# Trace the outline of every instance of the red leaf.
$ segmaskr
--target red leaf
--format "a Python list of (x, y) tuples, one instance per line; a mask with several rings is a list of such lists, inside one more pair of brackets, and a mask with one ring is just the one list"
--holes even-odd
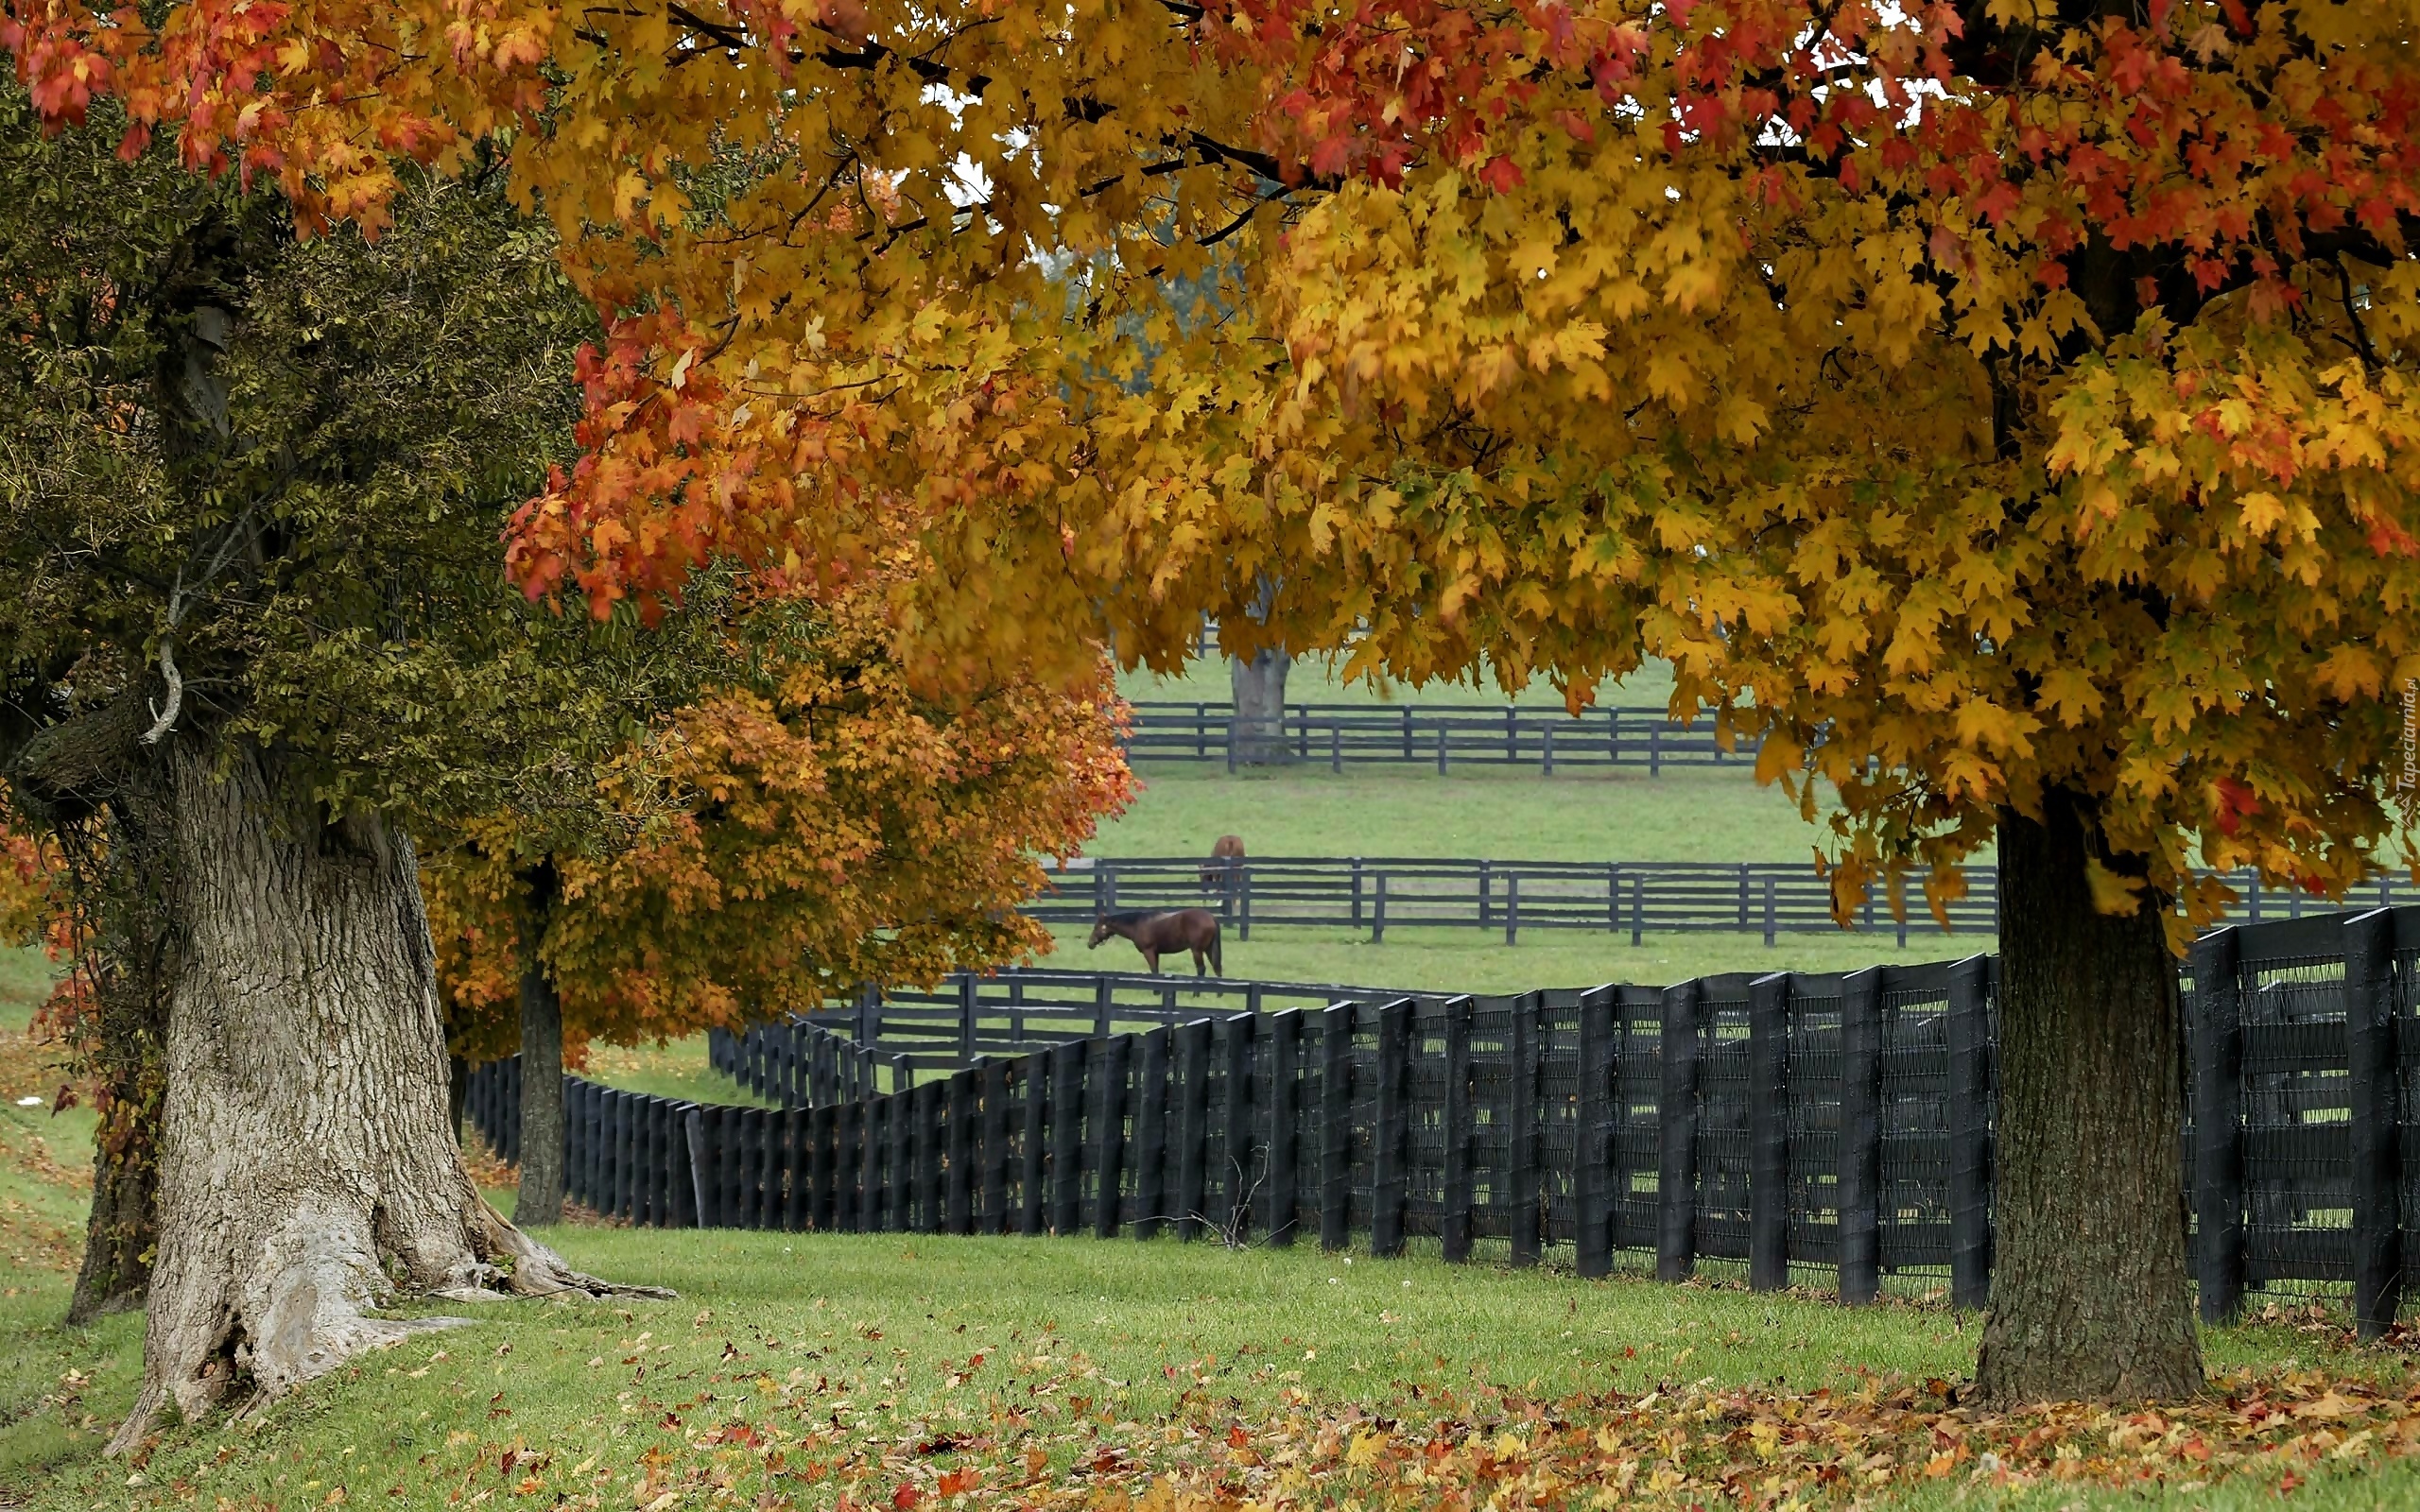
[(903, 1483), (895, 1489), (890, 1498), (892, 1506), (899, 1512), (908, 1512), (924, 1499), (924, 1493), (912, 1485)]

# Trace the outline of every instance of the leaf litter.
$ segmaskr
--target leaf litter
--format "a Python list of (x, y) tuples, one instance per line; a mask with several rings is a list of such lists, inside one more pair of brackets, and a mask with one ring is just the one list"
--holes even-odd
[(2318, 1476), (2357, 1472), (2420, 1453), (2420, 1387), (2293, 1366), (2220, 1376), (2201, 1400), (2149, 1408), (2064, 1402), (1996, 1414), (1961, 1403), (1951, 1383), (1874, 1375), (1814, 1390), (1693, 1383), (1547, 1400), (1503, 1386), (1444, 1391), (1398, 1382), (1388, 1407), (1319, 1403), (1292, 1386), (1267, 1411), (1208, 1386), (1215, 1360), (1176, 1367), (1189, 1385), (1167, 1411), (1130, 1415), (1119, 1409), (1126, 1393), (1080, 1352), (1006, 1351), (939, 1363), (940, 1392), (905, 1406), (905, 1365), (874, 1381), (794, 1370), (786, 1382), (759, 1370), (712, 1374), (688, 1400), (632, 1408), (630, 1439), (558, 1476), (545, 1461), (481, 1447), (452, 1502), (481, 1500), (475, 1466), (493, 1459), (496, 1492), (662, 1512), (686, 1504), (866, 1512), (998, 1508), (1050, 1512), (1205, 1512), (1209, 1509), (1400, 1508), (1673, 1509), (1677, 1512), (1869, 1505), (1924, 1486), (2012, 1490), (2047, 1486), (2187, 1494), (2223, 1480), (2250, 1479), (2288, 1494)]

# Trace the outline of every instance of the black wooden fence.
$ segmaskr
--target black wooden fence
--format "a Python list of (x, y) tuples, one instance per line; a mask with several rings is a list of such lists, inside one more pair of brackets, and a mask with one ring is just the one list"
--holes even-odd
[[(1704, 932), (1760, 933), (1769, 946), (1786, 933), (1835, 933), (1828, 883), (1805, 863), (1555, 862), (1440, 858), (1258, 858), (1210, 862), (1190, 858), (1086, 858), (1048, 873), (1051, 889), (1026, 904), (1028, 915), (1047, 922), (1078, 922), (1124, 909), (1212, 908), (1244, 939), (1255, 925), (1310, 925), (1367, 930), (1375, 942), (1391, 928), (1444, 927), (1501, 930), (1508, 945), (1524, 930), (1577, 930), (1629, 934), (1634, 944), (1649, 934)], [(1996, 928), (1996, 872), (1988, 867), (1970, 869), (1967, 895), (1947, 906), (1955, 930), (1989, 933)], [(1902, 945), (1910, 933), (1942, 933), (1916, 889), (1910, 889), (1905, 919), (1897, 922), (1878, 891), (1859, 912), (1862, 927), (1892, 929)]]
[(1433, 765), (1441, 774), (1459, 766), (1531, 766), (1549, 776), (1559, 769), (1627, 767), (1660, 776), (1664, 768), (1726, 766), (1751, 771), (1758, 751), (1753, 744), (1723, 750), (1707, 717), (1689, 727), (1677, 726), (1661, 706), (1588, 709), (1576, 717), (1559, 709), (1480, 704), (1385, 707), (1366, 704), (1287, 704), (1281, 716), (1264, 721), (1239, 721), (1231, 704), (1143, 700), (1132, 702), (1126, 749), (1137, 761), (1224, 763), (1232, 769), (1239, 759), (1324, 765), (1339, 772), (1347, 765)]
[[(1651, 1256), (1660, 1278), (1685, 1279), (1704, 1260), (1741, 1263), (1754, 1287), (1835, 1277), (1843, 1300), (1871, 1299), (1888, 1273), (1939, 1276), (1960, 1306), (1981, 1305), (1989, 1291), (1996, 962), (1982, 957), (1844, 973), (1722, 974), (1665, 988), (1611, 987), (1493, 998), (1370, 995), (1268, 1011), (1294, 988), (1262, 986), (1261, 1012), (1168, 1012), (1121, 978), (1091, 1005), (960, 992), (955, 1002), (873, 1003), (715, 1040), (714, 1059), (782, 1108), (693, 1108), (572, 1082), (569, 1170), (576, 1198), (636, 1221), (808, 1229), (1132, 1234), (1341, 1246), (1358, 1236), (1383, 1257), (1422, 1237), (1454, 1261), (1486, 1250), (1523, 1264), (1560, 1246), (1582, 1275), (1604, 1274), (1619, 1251)], [(2183, 1163), (2205, 1314), (2227, 1316), (2249, 1288), (2283, 1281), (2349, 1282), (2365, 1331), (2393, 1320), (2406, 1255), (2420, 1251), (2420, 907), (2230, 927), (2202, 939), (2184, 973), (2194, 1118)], [(488, 1137), (510, 1153), (514, 1073), (502, 1062), (476, 1070), (470, 1108)], [(954, 1045), (929, 1032), (945, 1009), (959, 1014)]]
[[(1027, 904), (1027, 913), (1047, 922), (1078, 922), (1121, 909), (1212, 908), (1243, 938), (1255, 924), (1349, 927), (1381, 940), (1390, 927), (1499, 928), (1510, 944), (1525, 930), (1626, 931), (1636, 944), (1648, 934), (1713, 932), (1761, 933), (1768, 946), (1784, 934), (1834, 934), (1829, 884), (1804, 862), (1751, 863), (1647, 862), (1557, 862), (1466, 859), (1324, 857), (1221, 860), (1102, 857), (1082, 859), (1048, 873), (1052, 888)], [(1996, 870), (1980, 866), (1962, 869), (1968, 891), (1945, 907), (1953, 931), (1988, 934), (1996, 931)], [(1897, 919), (1879, 888), (1871, 892), (1856, 917), (1861, 929), (1891, 929), (1903, 946), (1910, 934), (1944, 933), (1913, 885)], [(2250, 922), (2327, 908), (2297, 889), (2264, 888), (2256, 872), (2227, 874)], [(2420, 887), (2394, 877), (2369, 885), (2378, 906), (2420, 902)]]

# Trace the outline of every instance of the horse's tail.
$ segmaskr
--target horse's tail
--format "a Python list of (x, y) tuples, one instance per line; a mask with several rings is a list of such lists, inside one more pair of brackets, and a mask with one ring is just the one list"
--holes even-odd
[(1223, 977), (1223, 967), (1221, 954), (1221, 931), (1217, 920), (1213, 919), (1207, 953), (1214, 974)]

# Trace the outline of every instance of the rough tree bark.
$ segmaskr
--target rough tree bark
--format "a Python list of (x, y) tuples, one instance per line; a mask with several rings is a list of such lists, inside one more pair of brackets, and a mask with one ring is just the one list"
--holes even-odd
[(1265, 765), (1283, 761), (1287, 753), (1284, 726), (1287, 679), (1292, 658), (1284, 650), (1265, 649), (1249, 658), (1229, 658), (1235, 727), (1231, 739), (1238, 765)]
[(560, 997), (542, 962), (540, 947), (549, 921), (557, 889), (554, 867), (547, 861), (528, 873), (529, 902), (523, 922), (519, 996), (521, 1037), (520, 1160), (514, 1222), (523, 1228), (562, 1222), (565, 1182), (565, 1134), (562, 1094), (562, 1020)]
[(1994, 1274), (1976, 1384), (1983, 1404), (2005, 1408), (2050, 1399), (2133, 1400), (2180, 1398), (2200, 1391), (2204, 1378), (2188, 1288), (2186, 1215), (2177, 1172), (2182, 1123), (2181, 1021), (2176, 977), (2156, 908), (2125, 917), (2097, 913), (2085, 880), (2087, 823), (2079, 799), (2054, 790), (2040, 823), (2005, 812), (1998, 830), (2002, 961)]
[(179, 923), (184, 942), (170, 999), (158, 1207), (161, 1239), (150, 1292), (143, 1389), (112, 1449), (131, 1449), (170, 1403), (191, 1418), (239, 1394), (257, 1401), (336, 1368), (353, 1356), (455, 1320), (392, 1321), (371, 1314), (402, 1293), (472, 1300), (559, 1293), (663, 1295), (584, 1277), (494, 1213), (473, 1187), (447, 1129), (446, 1070), (432, 953), (408, 840), (373, 816), (327, 819), (277, 756), (249, 744), (182, 740), (172, 754)]

